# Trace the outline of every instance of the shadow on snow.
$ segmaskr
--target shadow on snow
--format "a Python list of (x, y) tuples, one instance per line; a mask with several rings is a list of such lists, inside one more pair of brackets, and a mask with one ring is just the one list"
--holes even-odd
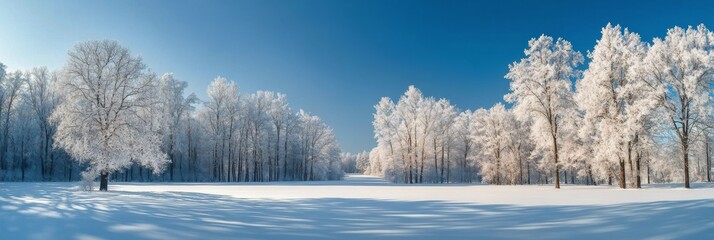
[(58, 239), (99, 239), (103, 238), (122, 239), (144, 238), (149, 239), (223, 239), (230, 238), (253, 239), (333, 239), (390, 239), (511, 238), (524, 239), (533, 238), (621, 239), (646, 238), (683, 238), (714, 239), (714, 199), (684, 201), (582, 206), (531, 206), (470, 204), (436, 201), (396, 201), (373, 199), (353, 199), (337, 198), (282, 200), (258, 199), (242, 199), (221, 195), (180, 192), (125, 192), (91, 193), (74, 191), (66, 185), (48, 184), (19, 184), (3, 186), (0, 190), (0, 234), (6, 239)]

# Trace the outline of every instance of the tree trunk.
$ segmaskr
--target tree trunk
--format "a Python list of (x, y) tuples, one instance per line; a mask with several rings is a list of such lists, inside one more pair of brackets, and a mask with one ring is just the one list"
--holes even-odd
[[(421, 156), (420, 167), (418, 170), (419, 174), (418, 179), (418, 183), (423, 183), (423, 174), (425, 158), (425, 145), (427, 144), (424, 144), (424, 146), (422, 146)], [(426, 143), (426, 141), (423, 142)]]
[(711, 167), (710, 148), (710, 140), (708, 136), (706, 136), (706, 154), (705, 152), (706, 158), (706, 164), (707, 172), (706, 170), (707, 178), (707, 182), (711, 182), (711, 171), (712, 165)]
[(625, 171), (625, 161), (621, 159), (620, 162), (620, 172), (619, 187), (623, 189), (626, 189), (626, 183), (625, 176), (626, 178)]
[(526, 163), (527, 167), (526, 165), (527, 175), (528, 175), (527, 178), (527, 184), (530, 185), (531, 183), (530, 174), (531, 176), (530, 171), (530, 165), (527, 161)]
[(641, 156), (638, 152), (636, 159), (635, 167), (636, 181), (636, 188), (641, 188), (641, 184), (640, 167)]
[(650, 171), (649, 162), (648, 160), (647, 167), (647, 184), (650, 184)]
[(496, 157), (496, 183), (497, 185), (501, 185), (500, 178), (500, 156), (499, 152), (497, 152)]
[[(446, 183), (449, 183), (450, 181), (450, 165), (451, 167), (450, 160), (450, 147), (451, 146), (447, 147), (447, 154), (446, 159), (447, 157), (446, 164)], [(444, 165), (442, 163), (442, 176), (443, 174), (443, 169)], [(442, 148), (443, 150), (443, 145)]]
[[(684, 188), (690, 188), (689, 169), (689, 156), (688, 158), (689, 150), (689, 132), (690, 128), (688, 118), (682, 119), (682, 115), (680, 117), (682, 124), (681, 130), (675, 123), (673, 119), (672, 122), (675, 128), (678, 132), (679, 137), (682, 149), (683, 158), (684, 166)], [(689, 111), (687, 107), (689, 105), (684, 105), (684, 102), (682, 102), (683, 105), (681, 109), (683, 115), (688, 116)]]
[(559, 175), (558, 156), (558, 150), (557, 143), (557, 139), (555, 134), (552, 134), (553, 147), (554, 167), (554, 180), (555, 188), (558, 189), (560, 188)]
[(50, 140), (51, 140), (49, 136), (51, 134), (48, 134), (47, 141), (47, 155), (50, 161), (50, 170), (49, 168), (50, 178), (52, 179), (54, 175), (54, 161), (55, 157), (53, 153), (51, 148), (51, 144)]
[(284, 180), (286, 178), (287, 170), (287, 166), (288, 148), (288, 138), (289, 136), (288, 125), (286, 124), (285, 138), (284, 143), (284, 150), (283, 167), (282, 172), (283, 172), (282, 176)]
[(689, 168), (688, 147), (688, 146), (685, 142), (684, 150), (684, 154), (683, 159), (684, 157), (684, 182), (685, 180), (684, 187), (686, 188), (690, 188)]
[(519, 164), (518, 162), (519, 168), (519, 184), (523, 185), (524, 182), (523, 177), (523, 167), (522, 160), (520, 156), (520, 149), (518, 153), (517, 153)]
[(174, 147), (174, 136), (172, 132), (170, 135), (169, 133), (169, 147), (168, 151), (169, 161), (169, 169), (170, 181), (173, 181), (174, 179), (174, 164), (175, 158), (173, 149)]
[(46, 171), (45, 166), (47, 159), (48, 155), (49, 143), (49, 137), (46, 130), (44, 131), (43, 131), (45, 135), (43, 150), (43, 155), (41, 160), (42, 178), (44, 180), (46, 180)]
[(445, 155), (444, 147), (444, 143), (442, 143), (441, 150), (441, 170), (439, 175), (439, 179), (441, 183), (444, 183), (445, 179), (444, 179), (445, 161), (444, 159)]
[[(434, 166), (435, 176), (438, 177), (439, 177), (438, 160), (437, 145), (436, 136), (433, 141), (434, 157)], [(443, 158), (442, 156), (442, 160), (443, 162)]]
[(106, 172), (102, 172), (100, 175), (100, 191), (108, 191), (108, 173)]
[(280, 153), (280, 135), (281, 129), (280, 131), (281, 127), (276, 125), (277, 137), (275, 149), (276, 152), (275, 156), (275, 160), (274, 164), (276, 169), (275, 170), (274, 174), (274, 178), (273, 180), (277, 181), (281, 180), (279, 174), (280, 176), (280, 157), (279, 159)]
[(564, 178), (565, 180), (564, 179), (565, 184), (568, 184), (568, 179), (567, 170), (565, 170), (564, 173)]

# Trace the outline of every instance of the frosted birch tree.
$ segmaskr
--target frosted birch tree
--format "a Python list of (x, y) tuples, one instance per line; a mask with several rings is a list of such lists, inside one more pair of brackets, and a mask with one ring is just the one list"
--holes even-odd
[(56, 95), (54, 85), (56, 84), (58, 76), (56, 73), (50, 73), (46, 67), (40, 67), (32, 70), (28, 79), (27, 88), (28, 97), (41, 132), (42, 146), (40, 164), (42, 179), (52, 178), (54, 174), (54, 162), (55, 158), (52, 151), (52, 147), (53, 143), (52, 139), (56, 130), (56, 125), (49, 121), (51, 113), (55, 110), (55, 108), (58, 103), (58, 96)]
[(207, 93), (209, 100), (203, 103), (205, 108), (201, 113), (208, 131), (212, 139), (211, 160), (212, 158), (211, 169), (213, 180), (222, 180), (225, 175), (224, 173), (226, 158), (231, 158), (227, 155), (231, 148), (234, 130), (236, 127), (237, 112), (240, 105), (240, 96), (238, 92), (238, 87), (236, 83), (219, 76), (214, 79), (208, 86)]
[(5, 101), (2, 103), (4, 110), (3, 132), (2, 134), (3, 138), (2, 145), (0, 145), (0, 159), (1, 165), (7, 164), (7, 161), (12, 160), (11, 152), (10, 151), (11, 129), (13, 124), (12, 119), (13, 121), (12, 115), (16, 112), (14, 108), (18, 103), (25, 84), (27, 80), (25, 75), (22, 71), (18, 70), (6, 75), (4, 81), (2, 81), (2, 86), (3, 96)]
[(598, 166), (608, 168), (599, 172), (615, 172), (621, 188), (627, 188), (627, 181), (626, 172), (637, 174), (632, 168), (626, 171), (626, 166), (632, 166), (640, 139), (645, 138), (645, 123), (656, 103), (653, 94), (643, 94), (649, 90), (646, 82), (636, 70), (637, 65), (641, 63), (646, 53), (645, 44), (640, 41), (639, 35), (626, 29), (622, 30), (620, 26), (609, 24), (601, 30), (602, 36), (588, 56), (591, 60), (588, 69), (584, 72), (582, 80), (578, 81), (575, 99), (580, 110), (584, 112), (583, 121), (588, 122), (583, 126), (593, 132), (594, 140), (591, 145), (595, 161), (611, 162), (615, 164), (595, 164)]
[(407, 165), (404, 158), (397, 155), (400, 151), (402, 136), (397, 129), (401, 122), (396, 113), (396, 106), (392, 100), (387, 97), (382, 97), (378, 104), (374, 106), (375, 110), (373, 123), (374, 131), (374, 137), (377, 142), (377, 146), (370, 153), (370, 174), (385, 177), (393, 181), (397, 181), (398, 176), (402, 176), (402, 178), (406, 182), (407, 171), (406, 167)]
[(560, 127), (566, 114), (573, 109), (572, 99), (571, 80), (577, 73), (575, 69), (583, 60), (583, 55), (574, 50), (570, 42), (559, 38), (555, 42), (552, 37), (543, 35), (529, 41), (529, 48), (524, 51), (526, 57), (510, 65), (508, 74), (504, 77), (511, 79), (510, 87), (511, 93), (505, 96), (506, 100), (514, 104), (514, 112), (518, 115), (530, 118), (533, 124), (533, 130), (531, 136), (540, 151), (550, 150), (550, 154), (553, 160), (553, 169), (555, 188), (559, 188), (559, 142), (561, 136)]
[[(516, 169), (512, 169), (512, 172), (516, 173), (517, 177), (515, 182), (519, 184), (530, 184), (530, 174), (531, 156), (533, 149), (533, 142), (527, 137), (530, 133), (530, 122), (517, 119), (512, 110), (508, 110), (508, 122), (506, 122), (507, 139), (505, 148), (508, 154), (514, 164), (517, 165)], [(524, 181), (524, 174), (526, 179)]]
[(434, 104), (436, 111), (433, 130), (432, 129), (433, 135), (432, 139), (433, 143), (433, 149), (432, 153), (434, 161), (433, 168), (435, 172), (435, 182), (443, 183), (448, 181), (451, 168), (451, 152), (454, 139), (453, 130), (454, 123), (457, 116), (457, 112), (454, 106), (446, 99), (441, 99)]
[(180, 125), (185, 118), (189, 117), (188, 113), (193, 110), (193, 104), (197, 103), (198, 100), (194, 93), (184, 97), (184, 92), (187, 86), (187, 82), (175, 79), (173, 73), (166, 73), (159, 79), (159, 95), (162, 114), (162, 118), (166, 121), (164, 132), (165, 151), (169, 157), (168, 171), (170, 180), (174, 181), (175, 165), (179, 160), (177, 154), (178, 150), (177, 147), (178, 135), (180, 135)]
[(336, 179), (341, 178), (343, 173), (341, 169), (339, 149), (336, 139), (332, 130), (318, 117), (310, 114), (301, 109), (297, 114), (302, 126), (299, 138), (302, 145), (302, 149), (303, 161), (301, 165), (303, 180), (317, 180)]
[(685, 189), (690, 187), (689, 157), (694, 133), (706, 127), (706, 123), (712, 115), (711, 86), (714, 75), (714, 34), (703, 25), (686, 28), (676, 27), (669, 29), (664, 39), (655, 38), (645, 60), (647, 77), (652, 92), (657, 94), (660, 101), (659, 105), (664, 112), (663, 117), (673, 132), (680, 148), (681, 159), (683, 163), (683, 175)]
[(505, 108), (502, 103), (498, 103), (489, 109), (480, 109), (475, 112), (474, 123), (472, 125), (471, 135), (473, 139), (482, 149), (479, 163), (481, 167), (481, 174), (487, 182), (499, 185), (503, 183), (503, 171), (502, 167), (505, 159), (504, 155), (510, 135), (507, 129), (513, 119)]
[(400, 157), (404, 165), (404, 174), (405, 182), (410, 183), (418, 183), (418, 146), (420, 138), (419, 137), (418, 125), (419, 117), (419, 109), (420, 105), (423, 100), (423, 96), (420, 90), (416, 89), (414, 86), (410, 86), (403, 96), (402, 95), (395, 107), (400, 123), (397, 127), (397, 131), (399, 136), (400, 151)]
[(284, 176), (280, 175), (281, 169), (286, 167), (285, 158), (282, 159), (283, 163), (281, 165), (281, 137), (288, 139), (285, 135), (285, 126), (289, 116), (292, 114), (290, 109), (288, 106), (285, 95), (280, 93), (275, 94), (272, 92), (268, 92), (268, 98), (272, 100), (268, 112), (268, 114), (273, 125), (275, 134), (274, 152), (274, 156), (269, 164), (270, 171), (269, 178), (273, 181), (282, 179)]
[(473, 164), (474, 154), (477, 147), (475, 142), (471, 134), (471, 129), (474, 122), (474, 113), (469, 110), (467, 110), (458, 114), (454, 122), (454, 124), (451, 130), (454, 137), (453, 143), (455, 152), (454, 162), (453, 177), (447, 174), (447, 182), (453, 179), (459, 182), (471, 182), (476, 172), (475, 165)]

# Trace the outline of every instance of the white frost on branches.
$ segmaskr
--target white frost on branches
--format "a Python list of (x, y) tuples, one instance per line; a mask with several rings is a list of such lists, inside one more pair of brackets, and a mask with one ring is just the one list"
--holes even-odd
[(156, 113), (157, 103), (154, 98), (157, 84), (155, 75), (146, 71), (142, 59), (131, 55), (128, 49), (122, 47), (115, 41), (104, 40), (79, 43), (70, 53), (64, 75), (57, 84), (62, 99), (50, 119), (58, 124), (55, 138), (56, 146), (63, 148), (76, 160), (89, 163), (92, 171), (107, 173), (130, 166), (134, 162), (152, 168), (155, 173), (161, 173), (168, 158), (161, 150), (162, 137), (160, 131), (164, 122)]

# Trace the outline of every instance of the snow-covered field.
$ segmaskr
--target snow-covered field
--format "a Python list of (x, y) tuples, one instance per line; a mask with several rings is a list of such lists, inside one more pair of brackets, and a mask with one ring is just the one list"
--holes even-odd
[(638, 190), (622, 190), (605, 186), (564, 186), (560, 191), (548, 186), (425, 185), (402, 185), (390, 184), (373, 177), (350, 175), (344, 181), (322, 182), (290, 182), (255, 184), (185, 183), (110, 184), (110, 193), (77, 191), (77, 183), (0, 183), (0, 239), (373, 239), (481, 239), (485, 238), (512, 239), (714, 239), (714, 184), (694, 184), (693, 189), (686, 190), (677, 185), (650, 185)]

